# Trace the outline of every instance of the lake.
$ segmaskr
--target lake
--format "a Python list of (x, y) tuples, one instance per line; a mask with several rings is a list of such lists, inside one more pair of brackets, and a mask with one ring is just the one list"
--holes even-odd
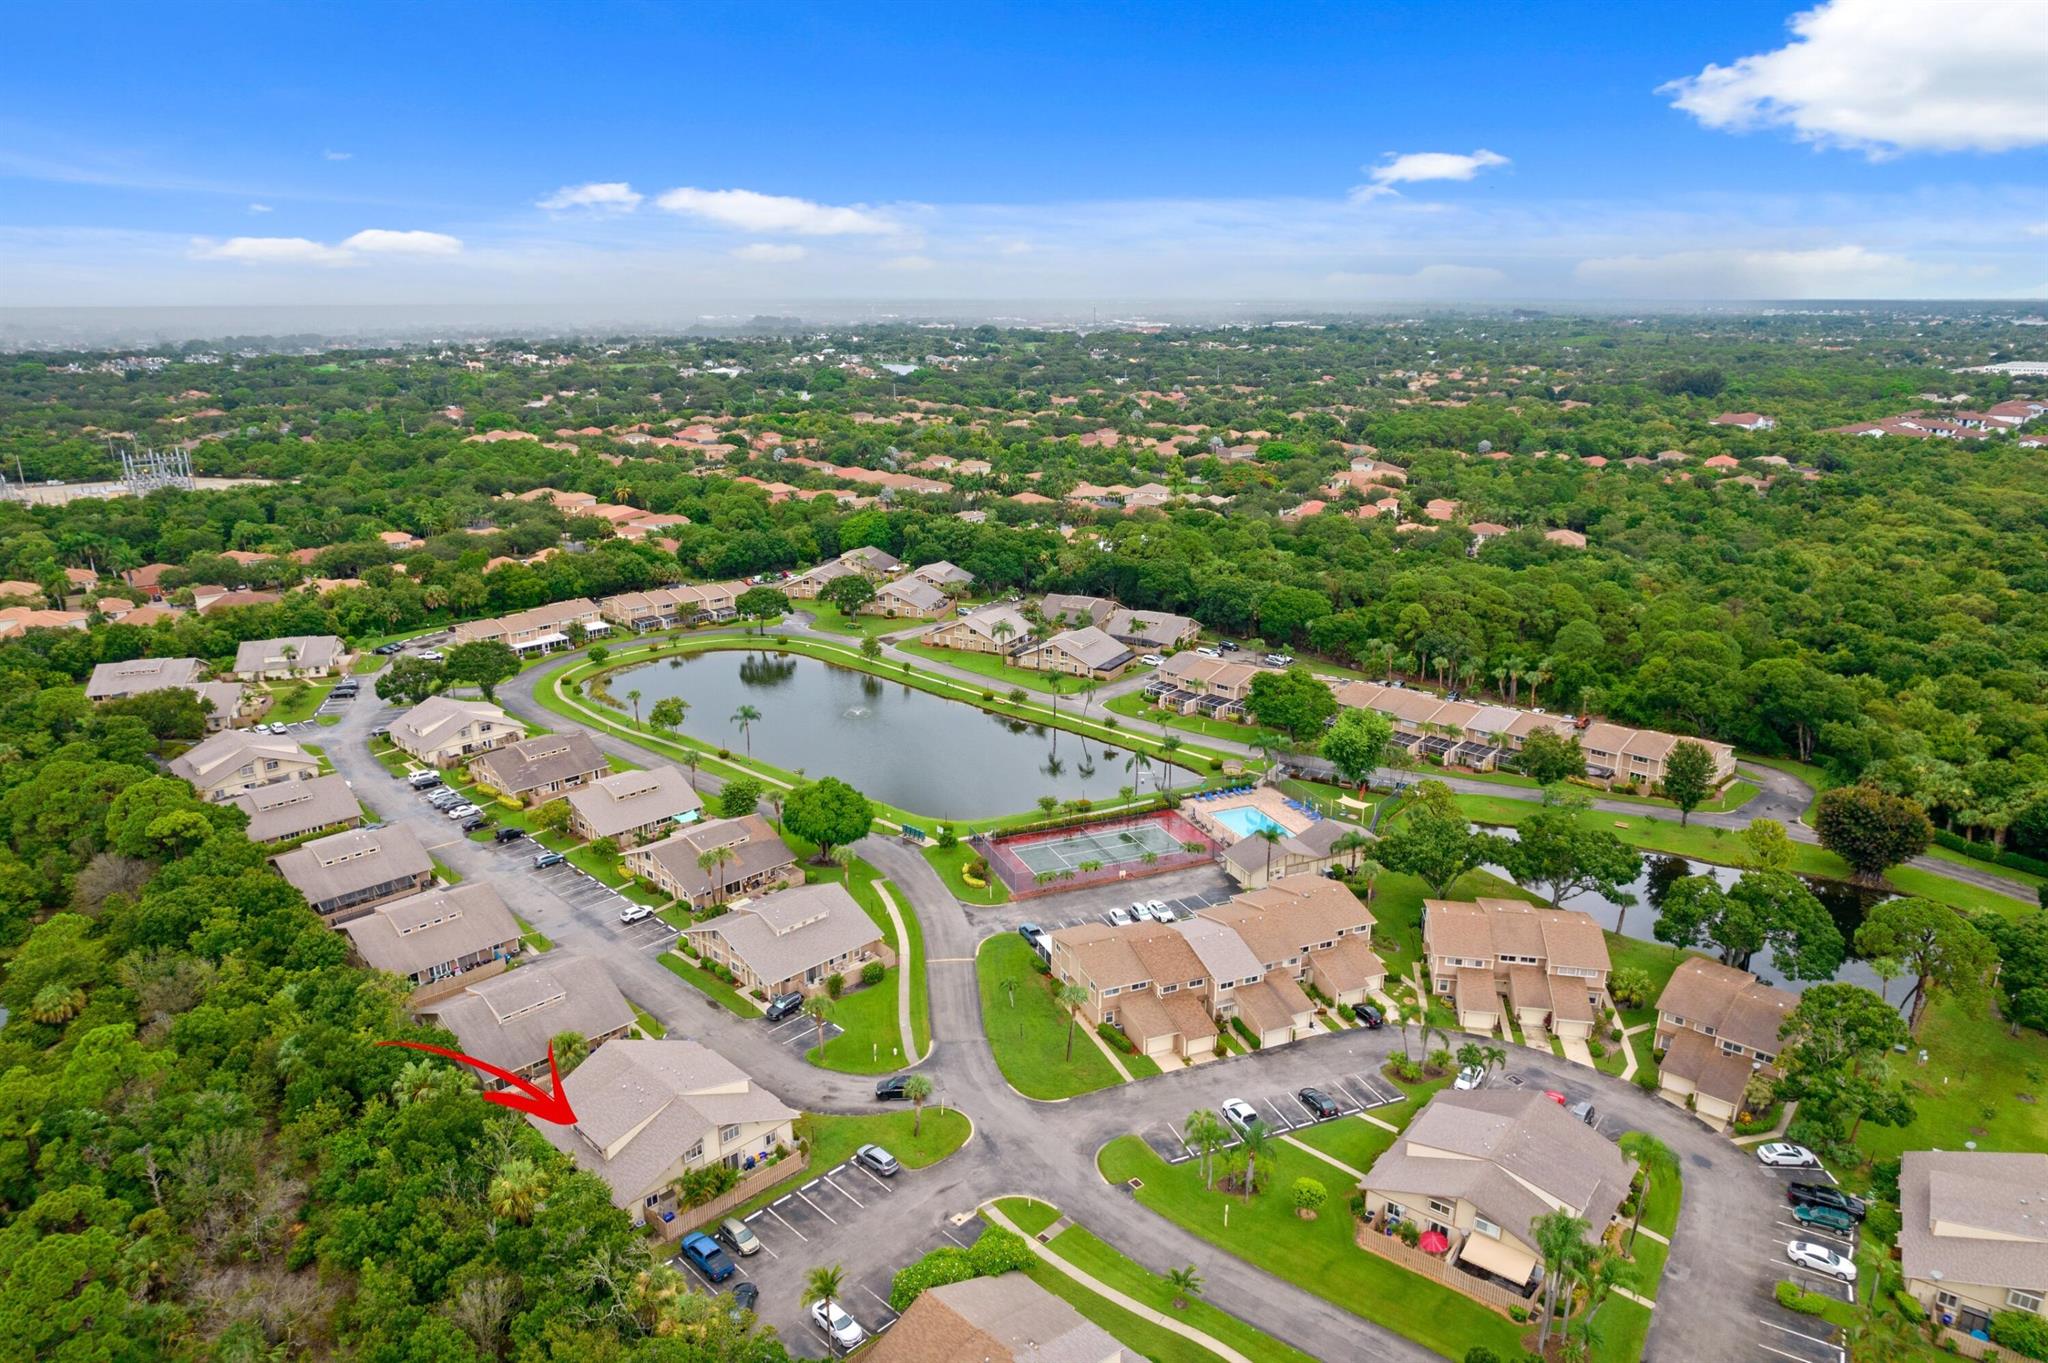
[(1156, 778), (1171, 785), (1191, 782), (1189, 772), (1154, 761), (1146, 773), (1128, 767), (1130, 752), (1048, 726), (1014, 720), (859, 671), (804, 657), (769, 652), (728, 650), (663, 660), (615, 673), (608, 691), (624, 705), (627, 691), (640, 690), (643, 717), (659, 698), (678, 697), (690, 705), (681, 731), (704, 742), (745, 753), (748, 743), (731, 717), (744, 704), (762, 712), (750, 729), (752, 754), (786, 770), (839, 777), (876, 800), (935, 818), (974, 819), (1030, 811), (1040, 796), (1112, 802), (1125, 784), (1150, 792)]

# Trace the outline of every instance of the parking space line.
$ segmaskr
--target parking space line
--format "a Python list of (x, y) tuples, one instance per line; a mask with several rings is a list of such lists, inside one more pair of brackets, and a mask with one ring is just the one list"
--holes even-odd
[(880, 1178), (863, 1165), (850, 1162), (841, 1168), (849, 1167), (854, 1168), (864, 1175), (880, 1189), (885, 1192), (891, 1191), (888, 1183)]
[(968, 1245), (954, 1236), (949, 1231), (942, 1227), (941, 1234), (955, 1245), (965, 1249)]
[(864, 1209), (865, 1205), (851, 1194), (833, 1178), (829, 1174), (824, 1177), (823, 1181), (828, 1184), (842, 1196), (853, 1202), (856, 1206)]
[[(836, 1219), (827, 1214), (808, 1197), (805, 1190), (799, 1190), (795, 1195), (814, 1211), (836, 1226), (839, 1224)], [(806, 1189), (816, 1187), (817, 1179), (810, 1184), (806, 1185)]]
[(789, 1200), (789, 1196), (785, 1195), (769, 1208), (765, 1210), (789, 1231), (797, 1236), (800, 1241), (808, 1242), (808, 1238), (798, 1231), (779, 1214), (773, 1210), (773, 1206), (777, 1206)]

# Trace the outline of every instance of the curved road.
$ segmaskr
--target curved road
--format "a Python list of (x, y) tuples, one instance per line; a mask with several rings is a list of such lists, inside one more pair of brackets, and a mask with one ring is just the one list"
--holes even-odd
[[(978, 942), (999, 928), (975, 923), (974, 909), (955, 900), (923, 856), (895, 841), (871, 836), (857, 850), (883, 872), (924, 927), (933, 1048), (921, 1067), (937, 1086), (934, 1102), (966, 1111), (976, 1127), (968, 1146), (933, 1169), (899, 1181), (896, 1193), (856, 1223), (806, 1243), (806, 1262), (874, 1263), (878, 1245), (904, 1244), (993, 1197), (1021, 1192), (1053, 1202), (1123, 1251), (1155, 1271), (1192, 1262), (1203, 1274), (1213, 1304), (1314, 1355), (1330, 1359), (1421, 1360), (1436, 1356), (1370, 1321), (1371, 1302), (1358, 1302), (1356, 1315), (1213, 1248), (1105, 1185), (1094, 1169), (1094, 1153), (1108, 1140), (1160, 1123), (1177, 1126), (1193, 1108), (1216, 1108), (1225, 1097), (1329, 1083), (1334, 1074), (1375, 1070), (1397, 1043), (1392, 1033), (1356, 1030), (1257, 1055), (1223, 1060), (1054, 1104), (1026, 1100), (1004, 1083), (984, 1038), (973, 956)], [(467, 877), (489, 877), (519, 915), (552, 938), (559, 954), (600, 959), (623, 991), (677, 1034), (708, 1043), (795, 1105), (826, 1112), (873, 1112), (872, 1079), (819, 1070), (802, 1059), (802, 1048), (777, 1044), (758, 1020), (738, 1019), (662, 967), (657, 943), (623, 940), (614, 909), (577, 907), (532, 872), (525, 855), (464, 839), (368, 756), (368, 730), (393, 712), (366, 695), (337, 726), (318, 733), (335, 765), (386, 819), (413, 827), (439, 858)], [(1687, 1172), (1683, 1212), (1646, 1356), (1675, 1358), (1752, 1356), (1753, 1319), (1729, 1306), (1766, 1292), (1775, 1275), (1740, 1227), (1770, 1215), (1778, 1190), (1749, 1154), (1632, 1085), (1524, 1048), (1514, 1048), (1510, 1072), (1529, 1084), (1591, 1092), (1611, 1134), (1624, 1127), (1652, 1132), (1676, 1150)], [(560, 659), (499, 688), (507, 707), (559, 731), (570, 722), (534, 704), (533, 687)], [(594, 729), (602, 750), (644, 765), (670, 759)], [(764, 1309), (793, 1346), (816, 1339), (794, 1316), (764, 1298)], [(1806, 799), (1795, 780), (1751, 802)], [(700, 772), (698, 784), (716, 790), (716, 778)], [(1511, 794), (1516, 788), (1486, 786), (1487, 794)]]

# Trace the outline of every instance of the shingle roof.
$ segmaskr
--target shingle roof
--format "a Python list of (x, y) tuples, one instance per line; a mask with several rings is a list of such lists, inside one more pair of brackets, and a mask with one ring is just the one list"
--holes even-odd
[(220, 774), (237, 770), (243, 763), (270, 761), (315, 765), (317, 760), (289, 738), (230, 729), (212, 735), (170, 761), (166, 768), (173, 774), (197, 786), (213, 783)]
[(472, 764), (473, 774), (482, 781), (510, 795), (551, 784), (608, 771), (610, 766), (589, 735), (578, 728), (512, 742), (480, 756)]
[(255, 842), (274, 842), (361, 816), (361, 810), (345, 779), (337, 773), (306, 780), (275, 783), (234, 797), (230, 802), (249, 814), (248, 837)]
[(433, 862), (415, 835), (401, 824), (375, 829), (350, 830), (312, 841), (273, 859), (278, 871), (313, 905), (382, 884), (432, 872)]
[(204, 671), (204, 664), (196, 658), (147, 658), (97, 664), (94, 668), (85, 688), (87, 697), (94, 700), (117, 696), (133, 695), (166, 688), (193, 685)]
[(1760, 982), (1753, 974), (1698, 955), (1682, 961), (1656, 1002), (1658, 1010), (1714, 1030), (1717, 1035), (1770, 1055), (1780, 1050), (1779, 1032), (1784, 1018), (1797, 1004), (1797, 996)]
[(474, 881), (450, 887), (440, 887), (383, 903), (364, 916), (339, 925), (370, 968), (410, 975), (478, 953), (518, 942), (522, 930), (494, 888), (484, 881)]
[[(271, 639), (242, 641), (238, 646), (233, 670), (239, 674), (291, 668), (301, 671), (325, 671), (336, 665), (344, 651), (341, 639), (331, 635), (290, 636)], [(290, 660), (283, 655), (287, 648), (294, 651)]]
[(1129, 1356), (1111, 1336), (1020, 1271), (927, 1288), (868, 1352), (869, 1363), (1074, 1363), (1123, 1363)]
[(2048, 1154), (1956, 1151), (1910, 1151), (1902, 1156), (1899, 1184), (1902, 1225), (1898, 1242), (1904, 1276), (2035, 1292), (2048, 1291)]
[(566, 799), (596, 837), (615, 836), (627, 830), (704, 808), (701, 798), (678, 768), (666, 766), (644, 769), (636, 769), (601, 777), (589, 785), (566, 793)]
[[(1378, 1191), (1431, 1194), (1448, 1200), (1464, 1197), (1489, 1219), (1526, 1242), (1531, 1239), (1530, 1222), (1552, 1209), (1531, 1187), (1584, 1216), (1596, 1236), (1605, 1228), (1621, 1201), (1631, 1177), (1631, 1166), (1615, 1145), (1539, 1093), (1440, 1090), (1368, 1172), (1363, 1186)], [(1415, 1146), (1451, 1155), (1417, 1153)]]
[(1753, 1058), (1746, 1055), (1732, 1055), (1722, 1050), (1716, 1040), (1696, 1031), (1681, 1029), (1672, 1033), (1670, 1042), (1661, 1060), (1661, 1072), (1674, 1078), (1688, 1081), (1701, 1092), (1732, 1105), (1739, 1105), (1754, 1070)]
[(1604, 934), (1596, 921), (1582, 912), (1546, 908), (1515, 900), (1485, 898), (1475, 901), (1426, 900), (1425, 941), (1429, 954), (1492, 959), (1502, 954), (1541, 956), (1551, 968), (1562, 966), (1606, 971), (1612, 968)]
[(908, 575), (885, 584), (878, 592), (901, 600), (920, 610), (936, 610), (944, 606), (949, 599), (935, 584), (915, 575)]
[(790, 978), (851, 952), (880, 945), (883, 934), (841, 883), (828, 882), (775, 891), (689, 929), (692, 934), (716, 934), (762, 981), (775, 982)]
[(522, 727), (497, 706), (480, 700), (467, 700), (445, 695), (437, 695), (428, 698), (392, 722), (391, 728), (408, 736), (418, 745), (431, 750), (442, 746), (466, 724), (476, 721), (486, 721), (525, 732)]
[(698, 856), (719, 847), (731, 847), (736, 856), (718, 869), (717, 884), (735, 884), (778, 867), (795, 864), (795, 854), (776, 834), (766, 820), (755, 814), (733, 819), (715, 819), (687, 825), (661, 841), (631, 850), (629, 856), (651, 858), (691, 897), (710, 892), (715, 882), (712, 873), (697, 865)]
[(655, 1183), (695, 1141), (709, 1137), (722, 1125), (791, 1122), (798, 1115), (724, 1057), (693, 1041), (620, 1039), (601, 1046), (563, 1083), (579, 1118), (571, 1127), (528, 1118), (548, 1141), (609, 1183), (615, 1205), (636, 1210)]
[(555, 959), (551, 957), (487, 979), (422, 1008), (455, 1034), (464, 1052), (505, 1069), (517, 1071), (545, 1062), (552, 1037), (571, 1030), (588, 1039), (610, 1034), (635, 1023), (635, 1012), (599, 962), (591, 959)]
[(1079, 629), (1062, 631), (1046, 640), (1040, 649), (1061, 651), (1092, 670), (1107, 670), (1129, 660), (1132, 656), (1131, 650), (1099, 628), (1089, 626)]

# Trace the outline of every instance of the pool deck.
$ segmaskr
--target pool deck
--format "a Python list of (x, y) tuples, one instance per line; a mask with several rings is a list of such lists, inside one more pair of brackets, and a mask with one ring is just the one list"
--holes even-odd
[(1216, 818), (1218, 814), (1240, 809), (1252, 809), (1270, 819), (1291, 835), (1304, 831), (1312, 820), (1287, 806), (1285, 796), (1277, 789), (1261, 786), (1246, 794), (1212, 802), (1189, 800), (1182, 803), (1181, 812), (1205, 832), (1227, 846), (1242, 839), (1237, 832)]

